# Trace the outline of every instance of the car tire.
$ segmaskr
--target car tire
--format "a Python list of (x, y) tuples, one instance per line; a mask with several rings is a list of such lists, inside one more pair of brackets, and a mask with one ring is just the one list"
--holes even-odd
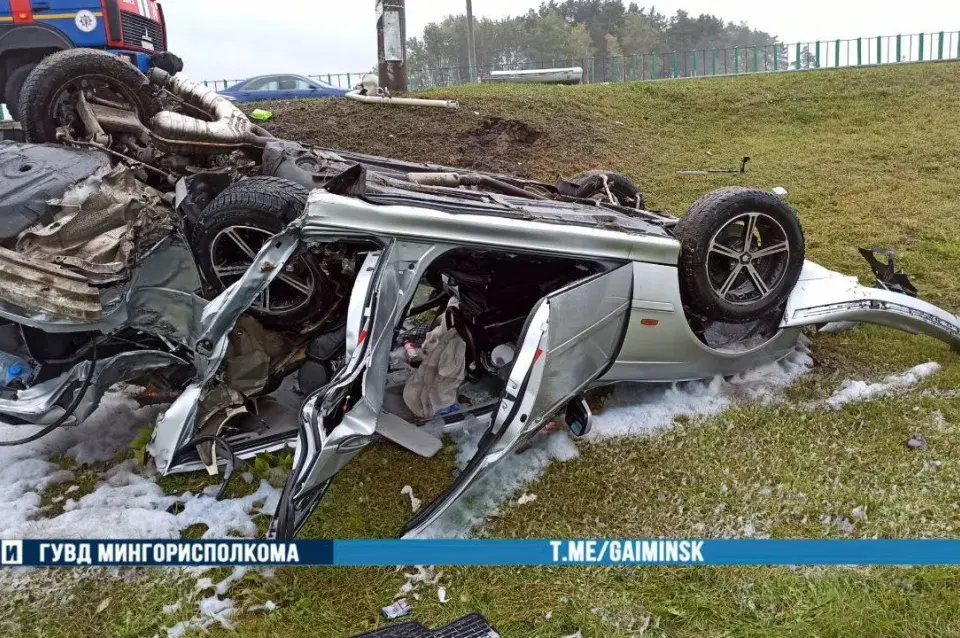
[[(240, 278), (264, 244), (302, 214), (309, 194), (305, 188), (287, 180), (271, 177), (253, 177), (234, 184), (218, 195), (202, 213), (191, 242), (201, 274), (211, 292), (218, 294)], [(268, 328), (288, 331), (297, 329), (320, 311), (325, 298), (326, 278), (311, 254), (300, 254), (291, 259), (284, 274), (270, 285), (267, 293), (248, 312)], [(276, 307), (271, 306), (271, 300), (280, 302)]]
[(145, 123), (161, 110), (162, 106), (146, 76), (128, 62), (102, 51), (91, 49), (71, 49), (53, 54), (44, 59), (26, 78), (20, 93), (19, 110), (22, 127), (26, 141), (34, 143), (57, 143), (57, 129), (60, 124), (53, 115), (54, 103), (60, 93), (71, 83), (82, 79), (93, 80), (103, 83), (122, 95), (137, 112), (139, 119)]
[(631, 208), (644, 208), (643, 196), (638, 186), (626, 177), (617, 173), (599, 170), (593, 170), (576, 175), (571, 181), (579, 186), (576, 197), (584, 199), (592, 199), (600, 195), (605, 201), (609, 201), (607, 187), (621, 205)]
[(14, 120), (20, 120), (20, 97), (22, 89), (27, 78), (37, 65), (36, 63), (31, 63), (19, 67), (11, 72), (5, 84), (3, 97), (8, 111)]
[(728, 187), (709, 193), (694, 204), (676, 226), (675, 233), (681, 244), (679, 267), (680, 286), (684, 304), (704, 319), (733, 323), (746, 323), (760, 319), (780, 309), (798, 281), (805, 258), (805, 243), (801, 223), (795, 211), (780, 197), (763, 191), (740, 187)]

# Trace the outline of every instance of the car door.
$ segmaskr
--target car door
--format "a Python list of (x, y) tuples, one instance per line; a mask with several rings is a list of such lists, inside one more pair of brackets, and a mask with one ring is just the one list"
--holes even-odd
[(440, 250), (432, 245), (390, 242), (380, 251), (368, 255), (359, 273), (352, 292), (347, 321), (346, 364), (334, 377), (329, 385), (305, 399), (301, 422), (301, 431), (294, 462), (273, 525), (277, 537), (292, 537), (317, 505), (331, 479), (362, 449), (376, 439), (377, 424), (380, 419), (390, 353), (396, 323), (415, 291), (425, 268)]
[(621, 347), (629, 320), (633, 283), (633, 265), (629, 264), (575, 283), (542, 299), (528, 317), (521, 340), (521, 346), (499, 405), (489, 427), (482, 437), (477, 452), (449, 489), (403, 527), (403, 536), (418, 536), (491, 468), (539, 431), (558, 410), (575, 398), (612, 365)]

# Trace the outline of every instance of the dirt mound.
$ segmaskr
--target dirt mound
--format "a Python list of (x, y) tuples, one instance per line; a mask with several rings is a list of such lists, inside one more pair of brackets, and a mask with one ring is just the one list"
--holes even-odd
[(496, 117), (479, 118), (468, 107), (457, 111), (426, 108), (381, 107), (362, 104), (346, 100), (318, 100), (314, 101), (294, 101), (244, 105), (246, 111), (259, 107), (273, 111), (275, 118), (264, 126), (277, 137), (299, 141), (303, 143), (410, 160), (527, 176), (536, 171), (537, 158), (544, 154), (538, 148), (548, 146), (547, 134), (522, 120)]
[(526, 123), (518, 120), (490, 117), (483, 120), (480, 126), (462, 135), (459, 165), (478, 170), (494, 172), (508, 172), (516, 174), (524, 174), (521, 160), (527, 156), (531, 146), (543, 137), (543, 133)]

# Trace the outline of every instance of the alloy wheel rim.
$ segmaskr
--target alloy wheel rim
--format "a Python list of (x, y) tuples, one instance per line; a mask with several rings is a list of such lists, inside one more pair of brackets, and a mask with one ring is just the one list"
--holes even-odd
[(710, 240), (705, 267), (708, 280), (714, 293), (724, 301), (738, 306), (761, 302), (773, 295), (785, 277), (790, 256), (790, 247), (787, 234), (782, 224), (770, 215), (757, 212), (747, 212), (734, 217), (718, 230)]
[[(214, 271), (224, 289), (241, 278), (247, 271), (262, 247), (273, 238), (274, 234), (262, 229), (245, 226), (230, 226), (219, 231), (210, 246), (210, 256)], [(268, 314), (276, 314), (292, 312), (302, 308), (310, 302), (316, 287), (316, 281), (313, 273), (306, 263), (304, 257), (292, 259), (277, 277), (257, 298), (252, 307)]]

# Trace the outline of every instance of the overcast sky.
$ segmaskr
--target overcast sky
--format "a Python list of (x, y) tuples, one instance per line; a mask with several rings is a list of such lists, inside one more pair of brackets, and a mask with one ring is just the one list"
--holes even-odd
[[(238, 79), (264, 73), (291, 73), (312, 74), (367, 71), (376, 63), (375, 0), (162, 0), (168, 23), (170, 49), (185, 58), (186, 73), (201, 80)], [(960, 3), (955, 0), (916, 0), (909, 2), (886, 0), (659, 0), (639, 4), (655, 5), (660, 13), (671, 15), (679, 8), (694, 14), (711, 13), (729, 21), (746, 21), (752, 26), (779, 36), (784, 42), (807, 41), (944, 30), (960, 30)], [(461, 0), (407, 0), (408, 37), (422, 32), (424, 26), (449, 14), (463, 13), (465, 3)], [(496, 19), (521, 13), (540, 4), (539, 0), (473, 0), (475, 14)]]

